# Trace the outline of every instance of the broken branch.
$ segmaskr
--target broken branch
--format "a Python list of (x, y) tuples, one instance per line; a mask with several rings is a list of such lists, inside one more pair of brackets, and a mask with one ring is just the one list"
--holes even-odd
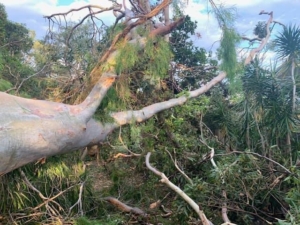
[(177, 186), (170, 181), (165, 175), (165, 174), (161, 172), (152, 166), (149, 161), (150, 160), (151, 152), (148, 152), (146, 156), (146, 165), (148, 169), (161, 178), (160, 182), (164, 183), (170, 188), (173, 190), (185, 200), (194, 210), (197, 213), (203, 224), (204, 225), (210, 225), (210, 222), (206, 217), (204, 213), (195, 202), (195, 201), (190, 198), (186, 193)]

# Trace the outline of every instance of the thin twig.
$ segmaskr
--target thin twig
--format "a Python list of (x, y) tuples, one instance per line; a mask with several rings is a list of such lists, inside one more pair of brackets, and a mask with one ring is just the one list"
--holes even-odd
[(279, 163), (265, 156), (261, 155), (257, 153), (252, 152), (248, 152), (236, 151), (236, 150), (229, 153), (223, 154), (217, 154), (214, 156), (221, 156), (233, 154), (235, 153), (240, 154), (249, 154), (257, 156), (261, 158), (263, 158), (275, 164), (280, 167), (286, 172), (289, 174), (292, 174), (292, 172), (288, 169)]
[[(176, 158), (175, 157), (175, 161), (173, 158), (170, 152), (166, 149), (166, 150), (170, 157), (176, 168), (185, 178), (192, 186), (193, 184), (193, 182), (191, 178), (189, 178), (185, 172), (178, 167), (180, 166), (178, 166)], [(174, 152), (175, 154), (175, 150), (174, 148)]]
[(77, 205), (78, 205), (78, 210), (81, 216), (83, 216), (82, 200), (83, 187), (84, 187), (86, 181), (83, 181), (80, 185), (79, 194), (77, 202), (69, 208), (69, 211), (68, 216), (69, 216), (73, 208)]

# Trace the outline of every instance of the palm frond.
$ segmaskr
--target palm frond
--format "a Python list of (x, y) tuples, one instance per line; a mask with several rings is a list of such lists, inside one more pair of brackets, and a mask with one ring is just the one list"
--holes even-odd
[(275, 50), (278, 55), (278, 57), (282, 59), (285, 58), (292, 58), (294, 59), (299, 58), (300, 54), (300, 27), (295, 25), (290, 25), (285, 27), (284, 27), (282, 31), (277, 35), (274, 41), (275, 45)]

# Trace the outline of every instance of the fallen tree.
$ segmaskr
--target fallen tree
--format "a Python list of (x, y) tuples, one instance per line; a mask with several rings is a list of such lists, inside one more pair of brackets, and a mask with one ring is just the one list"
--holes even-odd
[[(222, 73), (204, 86), (197, 90), (191, 92), (189, 97), (182, 97), (164, 102), (154, 104), (137, 111), (127, 111), (114, 113), (110, 114), (114, 121), (110, 123), (102, 123), (97, 121), (92, 118), (96, 110), (109, 89), (118, 77), (114, 69), (114, 66), (110, 66), (103, 70), (105, 62), (110, 62), (114, 61), (117, 54), (115, 46), (120, 40), (125, 38), (133, 42), (143, 42), (142, 37), (132, 37), (131, 33), (136, 26), (143, 24), (167, 7), (172, 2), (169, 0), (165, 0), (151, 10), (148, 6), (143, 8), (147, 11), (132, 23), (130, 18), (126, 18), (125, 24), (126, 26), (121, 33), (116, 36), (107, 52), (103, 55), (98, 64), (92, 72), (91, 75), (96, 82), (91, 91), (82, 103), (75, 105), (69, 105), (61, 103), (47, 101), (22, 98), (4, 93), (0, 93), (0, 97), (3, 102), (0, 109), (0, 128), (1, 136), (0, 141), (1, 145), (0, 150), (0, 174), (5, 174), (17, 168), (45, 157), (70, 152), (86, 146), (94, 145), (104, 140), (108, 134), (118, 127), (135, 121), (141, 122), (149, 118), (160, 111), (182, 104), (190, 97), (196, 97), (205, 92), (224, 78), (226, 74)], [(181, 18), (165, 26), (155, 28), (150, 32), (150, 36), (164, 35), (169, 33), (179, 24), (183, 22), (184, 18)], [(100, 8), (100, 12), (108, 10), (116, 11), (120, 11), (122, 5), (118, 4), (110, 8)], [(48, 17), (50, 19), (58, 15), (52, 15)]]
[[(108, 90), (114, 83), (118, 76), (115, 70), (115, 59), (118, 53), (116, 45), (120, 40), (128, 40), (128, 42), (143, 45), (145, 38), (133, 34), (134, 29), (138, 26), (146, 23), (152, 18), (165, 9), (171, 4), (172, 0), (163, 0), (161, 3), (151, 9), (147, 0), (144, 5), (139, 5), (139, 9), (143, 13), (136, 16), (130, 17), (123, 11), (121, 4), (116, 4), (110, 8), (96, 7), (100, 9), (97, 13), (109, 10), (121, 13), (117, 18), (117, 23), (122, 16), (125, 17), (124, 28), (119, 34), (115, 36), (110, 46), (105, 54), (100, 58), (98, 63), (92, 71), (90, 75), (94, 81), (93, 88), (82, 103), (75, 105), (71, 105), (55, 102), (22, 98), (1, 92), (0, 97), (2, 103), (0, 107), (0, 175), (7, 173), (17, 168), (45, 157), (66, 153), (88, 146), (94, 145), (102, 141), (115, 129), (123, 125), (135, 122), (143, 122), (159, 112), (185, 103), (188, 99), (197, 97), (207, 91), (226, 77), (226, 72), (222, 72), (210, 81), (196, 90), (187, 92), (186, 95), (166, 101), (153, 104), (136, 111), (133, 110), (111, 113), (110, 116), (114, 121), (105, 123), (96, 121), (93, 116)], [(149, 37), (163, 36), (169, 33), (184, 21), (184, 16), (170, 23), (167, 12), (164, 19), (169, 22), (163, 26), (151, 27)], [(53, 15), (46, 17), (50, 20), (56, 16), (66, 15), (73, 11), (71, 10), (65, 14)], [(90, 16), (95, 15), (91, 8), (96, 6), (90, 6), (85, 7), (90, 9)]]
[(135, 121), (140, 122), (144, 121), (160, 111), (185, 103), (191, 97), (197, 97), (225, 78), (225, 73), (222, 73), (200, 89), (190, 92), (190, 97), (185, 96), (167, 101), (154, 104), (137, 111), (128, 111), (113, 113), (111, 115), (115, 122), (104, 124), (93, 119), (92, 116), (107, 91), (114, 81), (116, 77), (111, 74), (103, 74), (101, 78), (90, 94), (84, 102), (78, 105), (68, 105), (60, 103), (39, 100), (27, 99), (2, 93), (0, 93), (0, 97), (3, 102), (0, 110), (1, 126), (0, 168), (1, 174), (9, 172), (28, 163), (33, 162), (42, 158), (73, 151), (86, 146), (94, 145), (104, 140), (108, 134), (118, 127)]

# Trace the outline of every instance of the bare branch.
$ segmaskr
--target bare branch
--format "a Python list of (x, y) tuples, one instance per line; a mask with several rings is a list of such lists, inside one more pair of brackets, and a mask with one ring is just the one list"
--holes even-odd
[[(16, 84), (15, 87), (9, 89), (4, 92), (7, 93), (8, 93), (13, 90), (17, 90), (16, 91), (17, 94), (24, 83), (25, 82), (31, 78), (39, 75), (44, 71), (44, 69), (48, 67), (50, 65), (44, 65), (42, 69), (35, 73), (23, 79), (22, 80), (19, 84)], [(10, 68), (7, 66), (11, 75), (16, 78), (16, 76), (12, 74)]]
[(177, 106), (184, 104), (188, 99), (197, 97), (207, 91), (215, 85), (220, 82), (226, 77), (226, 73), (225, 72), (221, 72), (218, 76), (212, 79), (211, 81), (204, 85), (200, 88), (186, 93), (186, 96), (182, 96), (177, 98), (175, 98), (162, 102), (153, 104), (149, 106), (147, 106), (140, 110), (134, 111), (133, 110), (113, 113), (110, 115), (114, 118), (116, 127), (127, 124), (135, 122), (141, 122), (146, 120), (150, 118), (157, 113), (164, 110)]
[(259, 15), (264, 14), (266, 14), (270, 16), (268, 22), (267, 20), (266, 29), (267, 34), (265, 38), (263, 38), (259, 46), (251, 51), (249, 55), (246, 59), (244, 63), (244, 65), (248, 65), (254, 58), (256, 54), (262, 50), (266, 45), (270, 37), (270, 25), (273, 21), (273, 12), (268, 13), (263, 11), (262, 10), (259, 14)]
[(71, 38), (71, 37), (73, 34), (74, 30), (82, 24), (86, 19), (90, 17), (92, 18), (92, 16), (103, 12), (108, 10), (99, 10), (101, 11), (91, 12), (82, 18), (81, 21), (74, 26), (69, 33), (68, 37), (66, 41), (67, 46), (70, 46), (69, 42)]
[(52, 14), (48, 16), (44, 16), (44, 18), (51, 19), (54, 17), (59, 16), (65, 16), (71, 13), (72, 12), (74, 12), (79, 11), (83, 9), (96, 8), (101, 10), (102, 11), (109, 11), (114, 9), (113, 5), (112, 7), (105, 8), (107, 7), (102, 7), (98, 5), (85, 5), (85, 6), (78, 8), (74, 9), (70, 9), (69, 11), (62, 13), (58, 13)]
[(38, 194), (39, 196), (43, 201), (42, 203), (32, 209), (34, 212), (43, 206), (45, 206), (47, 210), (51, 215), (58, 216), (59, 214), (58, 210), (54, 207), (49, 204), (51, 203), (57, 207), (58, 207), (59, 211), (63, 209), (59, 203), (55, 201), (54, 200), (61, 195), (75, 186), (77, 185), (73, 185), (60, 192), (54, 196), (49, 198), (44, 196), (33, 184), (29, 181), (24, 172), (20, 169), (19, 171), (20, 171), (21, 176), (29, 188)]
[(37, 188), (33, 186), (26, 176), (24, 172), (20, 169), (19, 169), (21, 176), (24, 180), (28, 187), (35, 192), (38, 193), (39, 197), (43, 200), (48, 200), (48, 198), (43, 195)]
[(203, 225), (209, 225), (211, 224), (209, 220), (206, 217), (204, 213), (194, 201), (183, 191), (177, 186), (170, 181), (165, 175), (165, 174), (159, 171), (150, 164), (149, 159), (150, 161), (151, 152), (148, 152), (146, 156), (146, 164), (147, 168), (157, 175), (157, 176), (161, 177), (161, 178), (160, 182), (165, 183), (167, 186), (173, 190), (185, 200), (193, 209), (198, 215)]
[(276, 20), (273, 20), (273, 23), (276, 23), (284, 27), (286, 26), (282, 23)]
[[(193, 182), (192, 179), (188, 177), (186, 173), (182, 170), (180, 169), (177, 163), (176, 157), (175, 160), (173, 158), (171, 154), (168, 150), (166, 150), (170, 157), (176, 168), (185, 178), (192, 186)], [(174, 151), (175, 153), (175, 150)]]
[(134, 214), (146, 217), (148, 215), (142, 210), (136, 207), (132, 207), (124, 203), (113, 197), (105, 197), (104, 200), (110, 203), (123, 212), (133, 213)]
[(78, 199), (76, 203), (72, 206), (69, 208), (69, 212), (68, 214), (69, 216), (73, 208), (77, 205), (78, 205), (78, 210), (81, 216), (83, 216), (82, 200), (83, 186), (84, 188), (85, 181), (81, 183), (80, 186)]
[[(63, 17), (66, 25), (67, 25), (67, 23), (66, 16), (71, 13), (73, 12), (77, 12), (86, 9), (89, 11), (76, 25), (72, 27), (71, 31), (70, 31), (66, 40), (66, 45), (69, 46), (70, 46), (69, 42), (71, 37), (73, 34), (74, 30), (82, 24), (87, 18), (91, 18), (95, 26), (93, 27), (98, 27), (95, 25), (95, 21), (93, 19), (95, 15), (108, 11), (113, 11), (114, 15), (116, 11), (120, 11), (122, 13), (120, 10), (122, 7), (122, 5), (120, 4), (114, 4), (113, 6), (109, 7), (102, 7), (98, 5), (86, 5), (82, 7), (74, 9), (69, 10), (69, 11), (62, 13), (58, 13), (52, 14), (48, 16), (45, 16), (43, 17), (49, 20), (49, 31), (51, 31), (50, 26), (50, 22), (51, 20), (54, 25), (54, 23), (61, 24), (61, 17)], [(92, 9), (101, 9), (96, 11), (95, 11)], [(116, 22), (117, 23), (119, 19), (119, 17)], [(55, 19), (56, 21), (56, 22), (54, 21)]]

